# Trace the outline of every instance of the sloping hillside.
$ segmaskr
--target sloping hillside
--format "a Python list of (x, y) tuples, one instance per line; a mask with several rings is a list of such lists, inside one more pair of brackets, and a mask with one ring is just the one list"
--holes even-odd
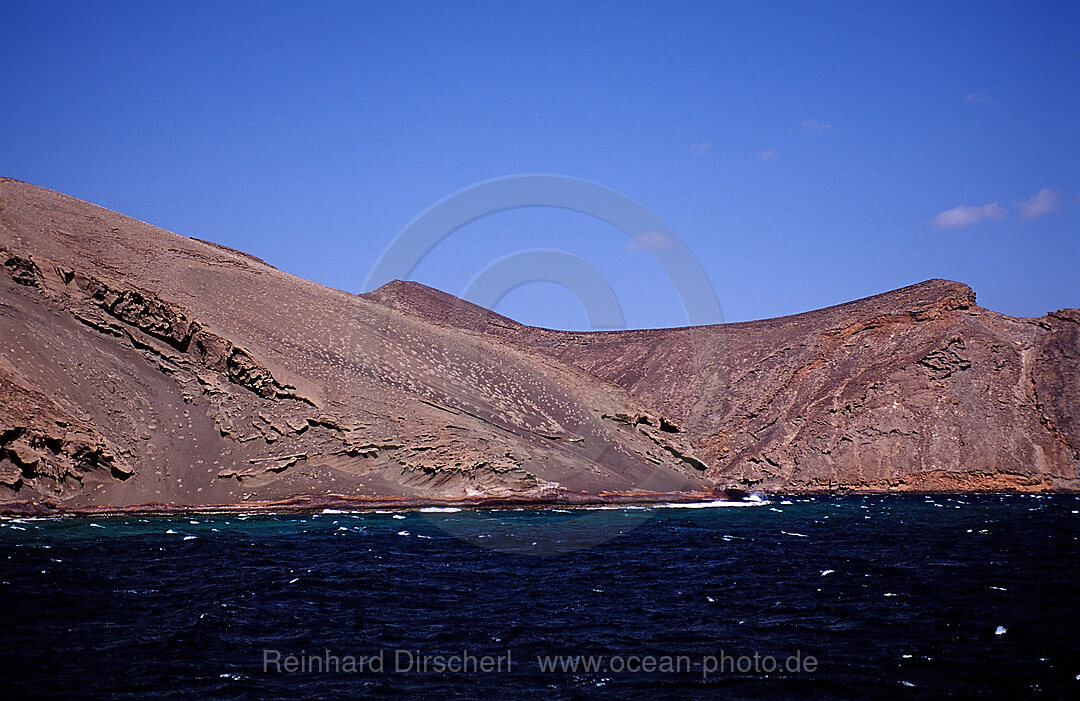
[(0, 181), (0, 460), (0, 505), (13, 509), (249, 504), (512, 499), (591, 499), (602, 493), (681, 492), (729, 486), (784, 490), (1076, 489), (1080, 484), (1080, 311), (1064, 310), (1039, 319), (1017, 319), (979, 308), (969, 287), (940, 279), (818, 311), (757, 322), (677, 329), (579, 333), (535, 329), (415, 283), (396, 282), (360, 297), (298, 279), (243, 253), (177, 235), (64, 195), (7, 179)]

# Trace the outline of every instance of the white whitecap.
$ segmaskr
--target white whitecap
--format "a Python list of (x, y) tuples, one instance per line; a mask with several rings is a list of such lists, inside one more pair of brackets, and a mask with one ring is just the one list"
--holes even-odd
[(808, 535), (794, 532), (779, 531), (785, 535), (804, 538), (808, 538)]
[[(712, 508), (762, 506), (772, 503), (767, 501), (741, 501), (715, 500), (706, 502), (675, 502), (659, 504), (655, 508), (672, 508), (693, 509)], [(627, 508), (625, 507), (600, 507), (603, 508)]]
[(104, 529), (106, 527), (96, 523), (89, 523), (90, 527), (92, 527)]
[(835, 570), (831, 569), (825, 569), (820, 572), (821, 577), (822, 576), (826, 576), (830, 574), (835, 572)]
[(196, 539), (197, 537), (193, 535), (188, 535), (183, 538), (184, 541)]
[(178, 533), (176, 531), (172, 529), (168, 529), (166, 532), (166, 534), (174, 534)]
[(995, 631), (995, 635), (1004, 635), (1007, 631), (1007, 629), (1003, 626), (998, 625)]
[(403, 530), (398, 532), (397, 531), (397, 535), (402, 536), (409, 536), (410, 532)]
[[(644, 506), (636, 505), (599, 505), (595, 506), (587, 506), (581, 507), (581, 510), (643, 510), (649, 508)], [(657, 505), (657, 508), (665, 508), (667, 505)], [(514, 511), (519, 511), (523, 509), (514, 509)], [(678, 508), (673, 506), (667, 508)]]
[(402, 514), (394, 514), (393, 517), (394, 519), (403, 520), (407, 517), (406, 516)]
[(462, 511), (462, 509), (458, 507), (438, 507), (432, 506), (430, 507), (424, 507), (418, 510), (424, 513), (454, 513)]

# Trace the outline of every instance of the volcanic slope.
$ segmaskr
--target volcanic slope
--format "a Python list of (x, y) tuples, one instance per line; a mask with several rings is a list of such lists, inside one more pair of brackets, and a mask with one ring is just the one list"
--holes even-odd
[(601, 333), (565, 332), (529, 327), (417, 283), (395, 282), (359, 297), (304, 281), (240, 252), (167, 232), (79, 200), (13, 180), (0, 180), (0, 502), (8, 508), (168, 507), (465, 499), (579, 500), (609, 493), (684, 492), (728, 486), (774, 490), (888, 490), (1077, 489), (1080, 463), (1080, 311), (1062, 310), (1038, 319), (1017, 319), (979, 308), (969, 287), (940, 279), (801, 315), (739, 324)]
[(1014, 318), (979, 307), (969, 286), (945, 280), (932, 280), (871, 297), (798, 315), (743, 323), (664, 329), (599, 332), (568, 332), (529, 327), (417, 283), (395, 283), (368, 294), (391, 307), (459, 328), (513, 340), (622, 387), (685, 432), (694, 454), (708, 466), (705, 474), (719, 486), (798, 491), (862, 490), (867, 491), (1077, 490), (1080, 481), (1080, 311), (1066, 308), (1039, 318)]
[(76, 199), (6, 178), (0, 189), (0, 413), (0, 504), (73, 509), (92, 506), (252, 504), (304, 499), (400, 497), (407, 500), (485, 498), (549, 499), (576, 493), (696, 490), (709, 484), (684, 435), (659, 429), (661, 417), (620, 387), (512, 340), (431, 322), (364, 297), (320, 286), (284, 273), (251, 256), (162, 230)]

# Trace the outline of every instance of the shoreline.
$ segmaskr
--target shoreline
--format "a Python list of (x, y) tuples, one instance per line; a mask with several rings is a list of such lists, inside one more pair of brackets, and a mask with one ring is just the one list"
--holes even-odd
[(369, 512), (388, 509), (415, 511), (427, 508), (452, 508), (464, 510), (481, 510), (515, 507), (525, 509), (576, 508), (604, 506), (654, 506), (660, 504), (690, 504), (715, 502), (754, 503), (752, 496), (771, 501), (778, 499), (804, 496), (823, 497), (902, 495), (908, 496), (1079, 495), (1080, 490), (909, 490), (828, 490), (822, 489), (751, 493), (741, 490), (726, 490), (683, 492), (633, 492), (563, 493), (545, 498), (521, 496), (482, 496), (451, 498), (425, 497), (352, 497), (341, 495), (298, 496), (290, 499), (228, 504), (182, 505), (157, 502), (119, 506), (105, 505), (68, 507), (29, 502), (0, 504), (0, 518), (38, 517), (57, 518), (75, 518), (88, 517), (283, 514), (319, 513), (328, 509), (356, 512)]

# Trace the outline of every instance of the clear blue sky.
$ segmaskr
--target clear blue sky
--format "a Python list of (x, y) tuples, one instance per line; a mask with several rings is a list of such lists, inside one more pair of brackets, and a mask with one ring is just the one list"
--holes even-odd
[[(412, 218), (445, 196), (479, 181), (519, 173), (554, 173), (582, 178), (613, 188), (647, 207), (681, 235), (711, 277), (728, 321), (783, 315), (832, 304), (939, 276), (969, 283), (986, 307), (1025, 317), (1080, 304), (1080, 3), (778, 3), (674, 2), (550, 3), (324, 3), (58, 3), (5, 1), (0, 8), (0, 173), (95, 202), (171, 230), (253, 252), (286, 272), (359, 293), (374, 259)], [(610, 280), (632, 327), (685, 324), (674, 288), (649, 254), (610, 226), (573, 212), (526, 208), (478, 220), (439, 246), (413, 274), (421, 282), (458, 294), (484, 266), (501, 256), (526, 248), (553, 248), (581, 255)], [(549, 283), (519, 288), (498, 309), (529, 323), (583, 329), (586, 317), (570, 293)]]

